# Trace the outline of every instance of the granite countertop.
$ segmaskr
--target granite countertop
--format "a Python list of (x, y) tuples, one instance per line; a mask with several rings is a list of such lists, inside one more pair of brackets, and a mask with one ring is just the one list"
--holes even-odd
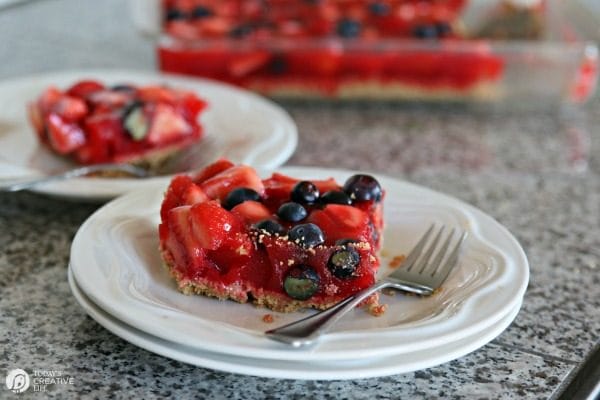
[[(489, 344), (452, 362), (415, 372), (381, 378), (334, 381), (279, 380), (232, 374), (191, 366), (145, 351), (111, 334), (86, 315), (70, 293), (66, 277), (70, 243), (79, 226), (99, 206), (54, 199), (30, 193), (0, 194), (0, 372), (20, 368), (27, 370), (55, 370), (73, 378), (72, 384), (49, 385), (47, 393), (24, 392), (18, 398), (83, 398), (143, 398), (186, 397), (242, 399), (253, 398), (290, 399), (456, 398), (533, 399), (557, 397), (600, 343), (600, 175), (598, 134), (600, 123), (600, 100), (594, 100), (582, 109), (523, 113), (444, 106), (370, 104), (282, 103), (299, 125), (300, 141), (289, 165), (316, 165), (382, 172), (441, 191), (475, 205), (505, 225), (523, 245), (531, 265), (531, 279), (520, 314), (509, 328)], [(28, 73), (82, 67), (153, 68), (152, 43), (134, 33), (117, 0), (89, 3), (65, 0), (33, 3), (0, 11), (0, 60), (0, 78), (7, 79)], [(18, 397), (1, 388), (0, 398)]]

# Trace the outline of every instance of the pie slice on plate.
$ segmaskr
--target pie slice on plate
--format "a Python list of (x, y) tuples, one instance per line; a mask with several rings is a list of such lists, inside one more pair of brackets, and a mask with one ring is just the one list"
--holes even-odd
[(97, 81), (82, 80), (65, 90), (50, 86), (36, 100), (28, 105), (29, 119), (40, 141), (55, 153), (72, 159), (81, 164), (91, 164), (121, 162), (139, 164), (151, 167), (159, 164), (185, 147), (200, 140), (203, 133), (197, 117), (205, 109), (206, 103), (192, 92), (161, 86), (141, 86), (127, 85), (107, 86)]
[[(342, 185), (333, 180), (305, 180), (276, 173), (263, 181), (253, 168), (221, 159), (193, 176), (181, 175), (174, 178), (167, 189), (161, 208), (160, 247), (164, 262), (177, 282), (180, 290), (187, 294), (196, 293), (245, 303), (249, 302), (278, 311), (290, 312), (302, 308), (324, 309), (373, 284), (379, 264), (377, 253), (382, 241), (384, 191), (373, 177), (361, 174), (352, 176)], [(372, 306), (377, 304), (377, 294), (364, 302)]]

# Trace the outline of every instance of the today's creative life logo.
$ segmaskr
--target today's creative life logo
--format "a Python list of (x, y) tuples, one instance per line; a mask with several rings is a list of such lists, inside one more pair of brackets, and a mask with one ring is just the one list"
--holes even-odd
[(7, 389), (18, 394), (26, 391), (31, 387), (32, 392), (44, 392), (48, 391), (48, 388), (67, 385), (75, 385), (75, 378), (61, 370), (47, 369), (35, 369), (29, 373), (22, 369), (14, 369), (9, 371), (8, 372), (5, 382)]
[(22, 369), (13, 369), (7, 374), (5, 382), (8, 389), (15, 393), (23, 393), (29, 388), (30, 384), (30, 378), (27, 372)]

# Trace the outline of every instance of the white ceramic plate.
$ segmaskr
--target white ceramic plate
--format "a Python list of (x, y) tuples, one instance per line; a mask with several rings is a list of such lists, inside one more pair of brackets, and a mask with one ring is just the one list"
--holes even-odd
[(519, 312), (520, 302), (503, 318), (484, 330), (441, 346), (433, 347), (403, 354), (376, 358), (361, 358), (354, 360), (330, 361), (305, 361), (273, 360), (241, 357), (205, 351), (171, 342), (148, 334), (124, 323), (111, 316), (92, 302), (79, 288), (69, 268), (69, 283), (73, 294), (86, 313), (101, 325), (116, 335), (137, 346), (157, 354), (193, 365), (222, 371), (270, 378), (327, 380), (340, 379), (358, 379), (393, 375), (432, 367), (464, 356), (491, 341), (509, 326)]
[[(208, 101), (210, 107), (201, 115), (201, 122), (204, 127), (210, 152), (214, 158), (222, 156), (235, 162), (249, 164), (258, 168), (273, 169), (284, 163), (293, 153), (297, 144), (297, 128), (288, 114), (274, 103), (252, 93), (224, 84), (212, 81), (139, 71), (101, 70), (82, 70), (43, 74), (0, 82), (0, 178), (46, 174), (76, 166), (39, 145), (26, 115), (26, 104), (37, 98), (44, 89), (51, 85), (64, 88), (81, 79), (96, 79), (111, 84), (121, 83), (150, 84), (162, 83), (191, 90)], [(109, 199), (138, 188), (151, 186), (162, 178), (141, 180), (121, 179), (81, 178), (37, 187), (36, 191), (56, 196), (95, 200)]]
[[(247, 357), (292, 360), (337, 360), (405, 353), (443, 345), (488, 328), (503, 318), (521, 302), (528, 280), (528, 264), (524, 252), (509, 232), (493, 219), (471, 206), (445, 195), (395, 179), (378, 176), (387, 192), (385, 206), (386, 224), (382, 266), (387, 266), (390, 257), (407, 253), (431, 221), (469, 230), (471, 234), (458, 267), (453, 270), (440, 293), (426, 298), (403, 296), (381, 296), (389, 306), (384, 316), (376, 318), (361, 310), (355, 310), (335, 327), (334, 331), (323, 338), (319, 346), (311, 349), (294, 349), (266, 338), (263, 333), (266, 329), (301, 318), (303, 313), (274, 313), (275, 323), (265, 324), (261, 318), (270, 311), (249, 305), (198, 296), (185, 296), (176, 291), (176, 285), (162, 265), (158, 250), (157, 226), (159, 222), (158, 212), (164, 187), (143, 190), (118, 199), (100, 209), (83, 224), (72, 243), (71, 264), (77, 283), (93, 302), (115, 317), (140, 330), (173, 342), (205, 350)], [(282, 172), (306, 179), (333, 177), (340, 183), (354, 172), (311, 168), (284, 168)]]

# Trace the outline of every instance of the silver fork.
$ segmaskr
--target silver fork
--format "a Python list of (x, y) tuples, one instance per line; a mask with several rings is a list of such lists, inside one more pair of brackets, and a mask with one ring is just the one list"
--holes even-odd
[(170, 158), (156, 168), (151, 170), (143, 167), (130, 164), (122, 164), (114, 163), (98, 164), (74, 168), (57, 174), (18, 178), (0, 178), (0, 192), (14, 192), (32, 188), (36, 186), (48, 183), (81, 177), (96, 173), (113, 172), (120, 172), (135, 178), (144, 178), (192, 171), (201, 167), (218, 158), (217, 148), (215, 145), (217, 139), (210, 136), (180, 152), (175, 156)]
[(371, 286), (343, 300), (339, 303), (328, 309), (289, 324), (265, 332), (266, 337), (298, 347), (307, 346), (313, 344), (338, 320), (362, 301), (375, 292), (385, 288), (391, 288), (423, 295), (431, 295), (446, 279), (451, 271), (457, 263), (462, 246), (467, 236), (466, 231), (461, 234), (454, 246), (450, 246), (456, 230), (454, 227), (438, 249), (437, 248), (444, 231), (444, 225), (440, 228), (431, 243), (427, 246), (430, 237), (436, 225), (432, 224), (399, 267), (390, 275)]
[(35, 187), (42, 184), (70, 179), (85, 176), (93, 173), (106, 172), (120, 172), (128, 174), (135, 177), (143, 178), (149, 175), (148, 171), (143, 168), (127, 164), (98, 164), (75, 168), (58, 174), (36, 177), (0, 179), (0, 191), (9, 192), (15, 192)]

